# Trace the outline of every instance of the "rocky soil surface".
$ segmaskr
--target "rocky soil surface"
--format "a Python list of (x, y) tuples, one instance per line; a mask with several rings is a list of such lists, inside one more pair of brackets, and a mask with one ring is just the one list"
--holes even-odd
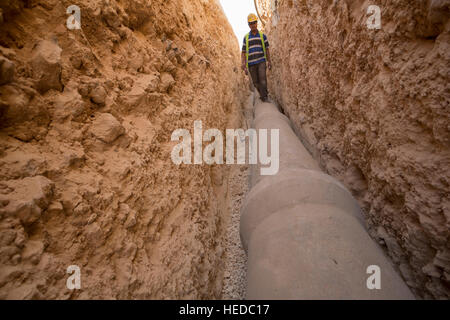
[[(239, 45), (217, 1), (213, 0), (185, 0), (76, 1), (81, 10), (81, 30), (68, 30), (66, 9), (74, 3), (64, 0), (1, 1), (0, 7), (0, 299), (112, 299), (183, 298), (188, 299), (221, 298), (224, 273), (225, 235), (232, 213), (227, 199), (229, 168), (204, 165), (174, 165), (171, 160), (171, 133), (178, 128), (193, 130), (193, 120), (203, 120), (203, 128), (241, 128), (240, 111), (247, 95), (245, 79), (239, 69), (240, 59)], [(66, 289), (67, 267), (75, 264), (81, 268), (81, 290)], [(234, 183), (233, 188), (245, 188)]]
[[(270, 91), (293, 122), (304, 143), (320, 162), (325, 170), (345, 183), (352, 191), (364, 209), (371, 234), (385, 247), (403, 277), (418, 297), (450, 299), (450, 90), (450, 2), (446, 0), (418, 1), (397, 0), (393, 1), (332, 1), (288, 0), (279, 2), (271, 22), (266, 26), (273, 58), (273, 71), (269, 74)], [(381, 10), (381, 29), (368, 29), (366, 24), (371, 15), (366, 13), (369, 5), (378, 5)]]

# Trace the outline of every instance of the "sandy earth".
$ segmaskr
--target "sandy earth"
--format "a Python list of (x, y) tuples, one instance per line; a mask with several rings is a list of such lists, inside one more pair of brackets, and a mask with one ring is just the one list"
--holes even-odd
[[(192, 132), (194, 120), (202, 120), (204, 128), (237, 128), (241, 126), (241, 110), (247, 96), (247, 84), (240, 69), (239, 44), (216, 1), (146, 1), (78, 1), (82, 14), (82, 30), (69, 30), (66, 26), (68, 1), (7, 1), (1, 3), (0, 64), (0, 299), (212, 299), (221, 297), (224, 273), (225, 241), (231, 210), (228, 194), (239, 194), (239, 185), (234, 184), (233, 191), (228, 191), (229, 170), (226, 166), (190, 165), (175, 166), (169, 154), (175, 144), (169, 140), (174, 129), (185, 128)], [(82, 290), (69, 291), (66, 286), (67, 267), (76, 264), (81, 270)]]

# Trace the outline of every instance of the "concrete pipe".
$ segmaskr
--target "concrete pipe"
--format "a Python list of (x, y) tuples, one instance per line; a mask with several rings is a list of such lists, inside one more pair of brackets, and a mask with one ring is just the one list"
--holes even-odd
[[(258, 102), (255, 107), (253, 126), (256, 130), (263, 129), (279, 129), (279, 170), (277, 174), (264, 176), (260, 174), (261, 165), (254, 165), (252, 169), (251, 188), (242, 208), (240, 230), (242, 244), (248, 255), (247, 282), (247, 299), (414, 299), (413, 295), (390, 263), (382, 250), (369, 236), (365, 228), (360, 207), (347, 189), (335, 179), (323, 173), (293, 131), (289, 120), (279, 112), (275, 104)], [(270, 151), (270, 142), (267, 147)]]

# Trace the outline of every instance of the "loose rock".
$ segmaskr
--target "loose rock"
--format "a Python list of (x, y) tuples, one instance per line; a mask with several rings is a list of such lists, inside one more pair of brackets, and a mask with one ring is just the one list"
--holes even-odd
[(106, 97), (107, 97), (107, 93), (105, 89), (102, 85), (98, 85), (98, 86), (91, 90), (90, 95), (91, 101), (101, 106), (105, 105)]
[(97, 116), (95, 120), (92, 124), (90, 130), (95, 137), (106, 143), (111, 143), (115, 140), (121, 135), (124, 134), (125, 130), (118, 120), (112, 115), (108, 113), (102, 113)]
[(54, 185), (52, 181), (42, 176), (37, 176), (30, 178), (25, 178), (21, 180), (17, 180), (7, 181), (6, 184), (12, 191), (6, 194), (0, 194), (0, 201), (4, 200), (8, 200), (8, 205), (0, 209), (0, 212), (7, 216), (13, 216), (19, 218), (23, 225), (27, 226), (38, 220), (43, 210), (45, 210), (48, 206), (53, 193), (53, 189)]
[(176, 82), (171, 74), (163, 72), (161, 75), (160, 91), (163, 92), (167, 92), (175, 83)]
[(42, 93), (44, 93), (51, 89), (62, 91), (61, 74), (62, 69), (61, 62), (61, 54), (62, 50), (55, 41), (45, 40), (41, 40), (33, 50), (31, 61), (31, 65), (33, 70), (33, 75), (36, 80), (36, 89)]

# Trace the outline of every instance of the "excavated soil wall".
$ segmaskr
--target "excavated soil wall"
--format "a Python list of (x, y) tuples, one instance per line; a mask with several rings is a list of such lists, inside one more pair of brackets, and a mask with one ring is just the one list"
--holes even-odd
[[(363, 207), (371, 235), (385, 247), (407, 283), (419, 297), (450, 299), (450, 105), (449, 79), (450, 75), (450, 1), (396, 1), (339, 1), (279, 0), (266, 29), (271, 47), (273, 70), (269, 76), (270, 92), (290, 118), (304, 143), (326, 171), (346, 184)], [(377, 5), (381, 10), (381, 29), (367, 28), (367, 19), (373, 25), (372, 13), (366, 14), (369, 5)]]
[[(0, 9), (0, 299), (115, 299), (180, 298), (189, 299), (220, 298), (222, 290), (225, 231), (230, 218), (229, 166), (175, 165), (171, 160), (171, 134), (175, 129), (184, 128), (193, 132), (193, 120), (202, 120), (204, 129), (216, 128), (222, 131), (242, 126), (242, 104), (246, 98), (248, 84), (239, 69), (240, 59), (239, 45), (218, 2), (214, 0), (131, 0), (75, 1), (81, 10), (81, 29), (68, 29), (66, 22), (70, 15), (65, 12), (73, 1), (47, 0), (1, 1)], [(69, 290), (66, 286), (69, 265), (79, 266), (81, 273), (81, 290)]]

